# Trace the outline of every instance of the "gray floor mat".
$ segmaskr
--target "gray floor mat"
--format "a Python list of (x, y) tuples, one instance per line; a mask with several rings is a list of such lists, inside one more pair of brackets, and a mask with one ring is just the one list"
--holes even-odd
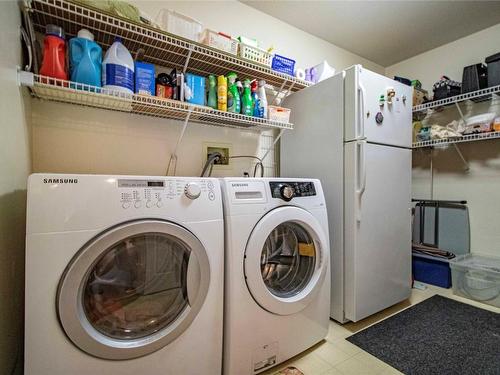
[(347, 340), (404, 373), (410, 375), (424, 375), (479, 374), (483, 375), (500, 374), (500, 314), (474, 307), (460, 302), (436, 295), (348, 338)]

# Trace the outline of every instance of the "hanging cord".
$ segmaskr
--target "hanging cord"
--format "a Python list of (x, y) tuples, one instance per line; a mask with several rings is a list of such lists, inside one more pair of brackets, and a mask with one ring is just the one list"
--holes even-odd
[[(205, 164), (202, 170), (200, 177), (204, 177), (208, 170), (208, 177), (210, 177), (212, 173), (214, 164), (216, 162), (222, 158), (222, 154), (218, 152), (214, 152), (209, 155)], [(253, 176), (255, 178), (257, 174), (257, 170), (260, 166), (260, 177), (264, 177), (264, 167), (262, 161), (262, 159), (256, 156), (250, 155), (234, 155), (236, 156), (231, 156), (227, 159), (246, 158), (250, 158), (258, 160), (254, 167)]]
[(260, 167), (260, 177), (264, 177), (264, 167), (262, 161), (262, 159), (256, 156), (250, 155), (238, 155), (234, 156), (230, 156), (229, 159), (236, 158), (250, 158), (258, 160), (258, 161), (254, 167), (253, 177), (256, 177), (257, 172), (257, 168)]

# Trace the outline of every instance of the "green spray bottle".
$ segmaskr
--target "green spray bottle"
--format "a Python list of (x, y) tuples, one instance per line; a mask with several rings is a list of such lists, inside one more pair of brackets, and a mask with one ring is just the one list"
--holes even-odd
[(253, 102), (251, 94), (250, 84), (250, 80), (246, 79), (244, 82), (244, 89), (243, 94), (241, 99), (242, 105), (242, 109), (241, 113), (248, 116), (252, 116), (253, 114)]
[(209, 81), (208, 87), (209, 87), (207, 103), (208, 106), (214, 109), (218, 109), (217, 96), (217, 90), (216, 77), (213, 75), (209, 75), (208, 79)]
[(233, 71), (227, 75), (228, 83), (228, 112), (239, 113), (241, 112), (241, 99), (236, 83), (237, 75)]

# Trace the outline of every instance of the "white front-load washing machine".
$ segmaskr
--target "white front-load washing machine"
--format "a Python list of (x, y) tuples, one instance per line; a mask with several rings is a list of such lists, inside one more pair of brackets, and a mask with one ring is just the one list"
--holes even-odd
[(271, 178), (247, 178), (243, 179), (227, 178), (221, 180), (224, 202), (226, 236), (224, 346), (223, 372), (227, 375), (242, 375), (259, 373), (296, 355), (324, 339), (328, 333), (330, 298), (329, 244), (326, 206), (321, 185), (319, 180)]
[(28, 186), (25, 317), (25, 374), (30, 375), (138, 375), (220, 374), (222, 363), (224, 229), (220, 185), (217, 179), (123, 176), (36, 174), (30, 176)]

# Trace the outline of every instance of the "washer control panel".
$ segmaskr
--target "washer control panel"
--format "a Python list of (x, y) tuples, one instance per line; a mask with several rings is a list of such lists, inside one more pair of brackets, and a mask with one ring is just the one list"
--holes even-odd
[(316, 194), (314, 183), (309, 181), (304, 182), (304, 181), (298, 182), (288, 181), (284, 182), (284, 181), (275, 182), (271, 181), (270, 184), (271, 193), (273, 198), (278, 198), (287, 201), (297, 197), (304, 197), (315, 196)]
[(186, 197), (192, 200), (205, 198), (212, 201), (216, 198), (213, 182), (204, 180), (194, 181), (178, 180), (174, 179), (162, 180), (150, 180), (146, 179), (142, 180), (134, 179), (118, 179), (117, 181), (120, 192), (120, 201), (123, 209), (134, 208), (160, 208), (172, 200)]

